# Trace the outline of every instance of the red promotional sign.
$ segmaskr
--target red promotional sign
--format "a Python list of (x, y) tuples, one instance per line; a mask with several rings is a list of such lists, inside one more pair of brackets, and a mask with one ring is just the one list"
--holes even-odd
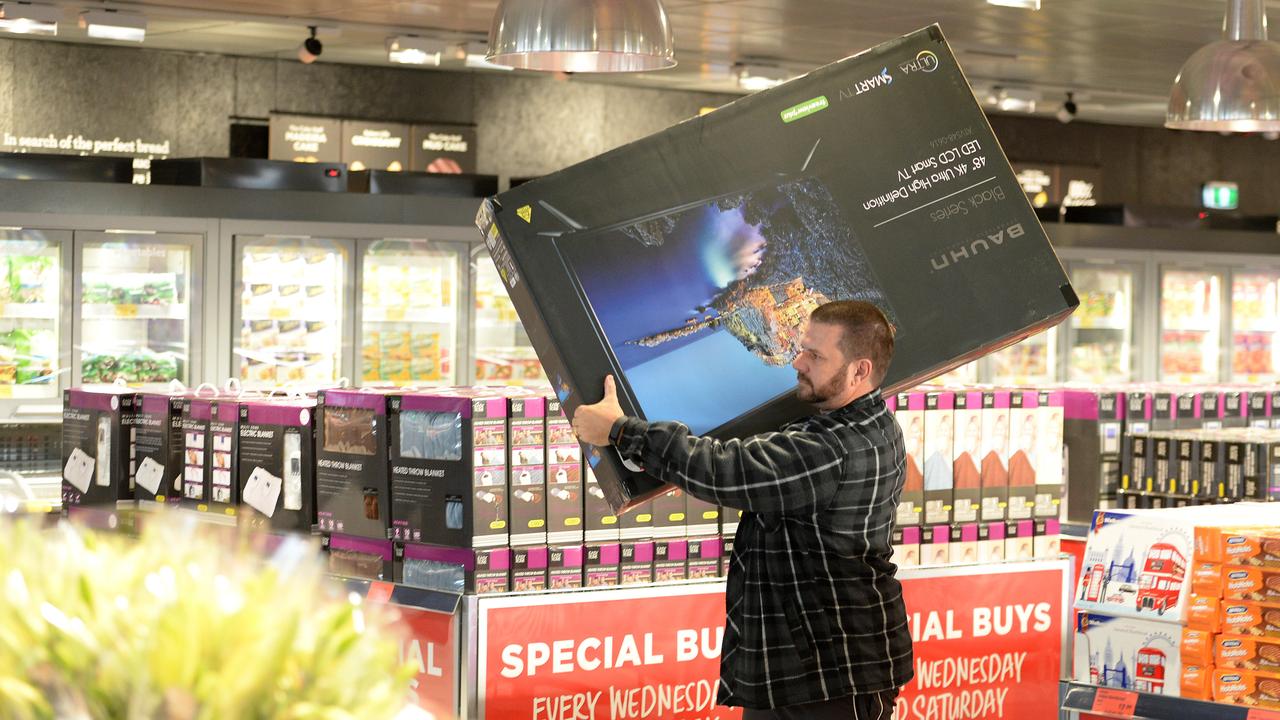
[[(527, 596), (481, 598), (479, 605), (479, 717), (491, 720), (727, 720), (740, 717), (739, 711), (715, 706), (724, 615), (724, 585), (711, 584)], [(1059, 681), (1062, 672), (1067, 561), (1048, 562), (903, 571), (902, 575), (915, 644), (917, 679), (907, 686), (898, 702), (896, 720), (1056, 719)]]
[(416, 704), (441, 720), (457, 717), (458, 660), (457, 625), (455, 616), (443, 613), (401, 606), (397, 606), (407, 631), (401, 641), (401, 660), (417, 669), (412, 681), (408, 702)]

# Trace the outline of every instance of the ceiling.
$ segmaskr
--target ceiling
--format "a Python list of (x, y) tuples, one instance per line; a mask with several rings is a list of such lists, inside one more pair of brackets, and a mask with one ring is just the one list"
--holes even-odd
[[(1220, 0), (1043, 0), (1039, 11), (992, 6), (981, 0), (664, 0), (676, 37), (678, 68), (633, 76), (577, 76), (574, 81), (607, 81), (676, 89), (739, 92), (729, 69), (734, 62), (777, 65), (797, 74), (935, 22), (940, 24), (980, 98), (996, 87), (1032, 91), (1040, 97), (1036, 114), (1053, 115), (1067, 91), (1074, 91), (1082, 120), (1160, 125), (1171, 82), (1185, 59), (1200, 46), (1220, 37), (1225, 3)], [(452, 41), (484, 40), (499, 0), (135, 0), (106, 6), (143, 12), (150, 19), (145, 47), (292, 59), (308, 25), (320, 25), (325, 48), (321, 61), (387, 65), (385, 41), (389, 35), (409, 33)], [(52, 0), (66, 15), (58, 41), (91, 42), (73, 22), (78, 11), (100, 4), (90, 0)]]

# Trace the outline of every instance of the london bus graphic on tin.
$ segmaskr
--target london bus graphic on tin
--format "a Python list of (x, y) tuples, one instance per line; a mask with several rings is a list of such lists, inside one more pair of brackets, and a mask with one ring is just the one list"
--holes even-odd
[(1163, 616), (1165, 611), (1176, 605), (1181, 591), (1185, 576), (1186, 561), (1183, 553), (1172, 545), (1165, 543), (1156, 543), (1151, 546), (1146, 556), (1140, 578), (1136, 600), (1137, 610), (1152, 610)]

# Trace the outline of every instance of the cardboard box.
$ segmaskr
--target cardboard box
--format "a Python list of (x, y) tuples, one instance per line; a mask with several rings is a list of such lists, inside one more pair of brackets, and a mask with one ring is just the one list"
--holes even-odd
[(617, 517), (606, 499), (604, 491), (601, 487), (590, 465), (584, 463), (583, 467), (585, 480), (584, 485), (584, 538), (588, 543), (616, 541), (620, 538), (620, 529)]
[[(1262, 525), (1255, 527), (1202, 527), (1195, 530), (1195, 551), (1197, 560), (1236, 565), (1251, 565), (1272, 568), (1280, 568), (1280, 529), (1273, 525)], [(1256, 508), (1256, 522), (1266, 522), (1268, 518), (1276, 518), (1276, 511), (1267, 512), (1274, 506), (1267, 504), (1247, 504), (1251, 508)]]
[(184, 454), (184, 439), (182, 425), (183, 393), (141, 393), (136, 400), (135, 443), (135, 495), (140, 505), (178, 503), (181, 497), (181, 484), (185, 467)]
[(546, 590), (548, 581), (548, 548), (544, 546), (512, 548), (512, 558), (511, 579), (513, 592), (533, 592)]
[(358, 390), (341, 390), (321, 391), (317, 403), (316, 453), (317, 521), (319, 530), (376, 539), (386, 539), (390, 528), (391, 510), (387, 412), (390, 391)]
[(1181, 627), (1172, 623), (1113, 616), (1089, 612), (1078, 612), (1076, 618), (1074, 642), (1074, 679), (1078, 682), (1175, 697), (1179, 695), (1182, 670), (1180, 647)]
[(979, 526), (976, 522), (962, 525), (956, 525), (952, 527), (951, 536), (950, 559), (951, 564), (974, 564), (979, 562)]
[(983, 444), (981, 470), (981, 518), (984, 523), (1001, 522), (1007, 518), (1008, 493), (1009, 419), (1011, 394), (1007, 391), (988, 391), (983, 393), (983, 419), (982, 438)]
[(951, 522), (954, 496), (953, 466), (954, 462), (954, 416), (955, 394), (951, 392), (931, 392), (926, 395), (924, 418), (925, 438), (924, 471), (924, 525), (947, 524)]
[(499, 594), (511, 591), (511, 579), (512, 551), (509, 547), (479, 549), (475, 550), (475, 560), (474, 593), (479, 594)]
[(980, 563), (991, 563), (1003, 561), (1006, 557), (1006, 528), (1003, 522), (984, 523), (979, 526), (978, 555)]
[(947, 525), (938, 525), (924, 529), (925, 533), (921, 546), (921, 565), (945, 565), (951, 563), (950, 544), (951, 537), (950, 532), (951, 528)]
[(1221, 430), (1224, 426), (1224, 418), (1225, 410), (1223, 393), (1219, 390), (1206, 390), (1199, 393), (1199, 401), (1201, 413), (1199, 428), (1207, 430)]
[(1035, 521), (1033, 529), (1033, 553), (1035, 558), (1054, 558), (1060, 553), (1060, 521), (1055, 518), (1049, 518)]
[(716, 577), (720, 575), (720, 567), (723, 561), (724, 553), (724, 540), (719, 537), (705, 537), (701, 538), (689, 538), (687, 544), (687, 577), (691, 580)]
[(1223, 443), (1214, 437), (1202, 435), (1198, 441), (1200, 464), (1200, 483), (1194, 496), (1202, 500), (1215, 500), (1221, 497), (1225, 497), (1225, 453)]
[(1275, 672), (1280, 672), (1280, 638), (1255, 637), (1243, 635), (1218, 635), (1213, 642), (1213, 662), (1216, 667), (1225, 668), (1237, 668)]
[(658, 496), (653, 499), (653, 523), (652, 532), (654, 538), (684, 537), (687, 533), (686, 527), (687, 519), (687, 495), (683, 490), (676, 488), (664, 494)]
[(661, 539), (654, 542), (653, 578), (654, 582), (675, 581), (681, 581), (688, 578), (688, 541), (684, 539)]
[(705, 535), (715, 535), (721, 533), (721, 510), (719, 506), (713, 503), (702, 500), (686, 493), (685, 497), (686, 507), (686, 535), (691, 537)]
[(891, 558), (898, 567), (913, 567), (921, 565), (921, 528), (917, 526), (909, 526), (904, 528), (895, 528), (892, 541), (893, 551)]
[(1227, 390), (1222, 393), (1220, 420), (1223, 428), (1244, 428), (1249, 426), (1249, 404), (1251, 392), (1242, 390)]
[(1176, 443), (1170, 434), (1153, 434), (1149, 439), (1152, 445), (1152, 454), (1154, 461), (1152, 468), (1152, 486), (1149, 492), (1165, 495), (1173, 495), (1178, 493), (1178, 481), (1176, 475), (1176, 470), (1178, 466), (1178, 459), (1176, 455)]
[(1215, 564), (1219, 571), (1221, 597), (1229, 599), (1241, 599), (1245, 600), (1280, 603), (1280, 568), (1271, 568), (1231, 565), (1219, 566)]
[(905, 456), (904, 483), (896, 513), (896, 526), (922, 525), (924, 512), (924, 480), (923, 469), (926, 456), (925, 435), (925, 411), (926, 399), (924, 393), (901, 393), (897, 397), (895, 418), (903, 431)]
[(236, 442), (236, 459), (238, 494), (242, 502), (240, 523), (250, 528), (267, 531), (310, 533), (315, 523), (315, 490), (314, 423), (316, 402), (310, 398), (284, 401), (266, 401), (246, 400), (239, 404), (238, 438)]
[(1180, 697), (1198, 700), (1210, 700), (1212, 696), (1212, 683), (1214, 667), (1210, 665), (1202, 665), (1188, 664), (1184, 661), (1182, 667), (1180, 687)]
[(1068, 477), (1065, 515), (1071, 521), (1088, 522), (1097, 506), (1106, 509), (1113, 507), (1120, 487), (1121, 469), (1120, 455), (1124, 428), (1125, 394), (1121, 392), (1067, 390), (1064, 396), (1064, 442), (1070, 461), (1067, 465)]
[(101, 390), (67, 389), (63, 394), (62, 451), (62, 505), (114, 506), (121, 501), (133, 500), (134, 494), (135, 422), (137, 395), (131, 390), (110, 388)]
[(1280, 709), (1280, 674), (1232, 668), (1226, 669), (1219, 668), (1213, 672), (1213, 698), (1214, 702), (1244, 705), (1264, 709)]
[(1064, 494), (1064, 469), (1063, 454), (1065, 450), (1064, 439), (1065, 393), (1060, 390), (1040, 392), (1037, 401), (1038, 409), (1036, 494), (1034, 512), (1036, 518), (1059, 518)]
[(724, 536), (724, 552), (720, 568), (721, 576), (727, 576), (734, 561), (734, 538), (731, 536)]
[(510, 579), (511, 554), (509, 548), (476, 550), (469, 548), (436, 546), (409, 542), (395, 545), (395, 551), (402, 559), (401, 582), (410, 586), (458, 594), (471, 593), (508, 592)]
[(1191, 579), (1191, 592), (1197, 596), (1222, 597), (1224, 590), (1223, 582), (1224, 578), (1223, 567), (1220, 563), (1199, 561), (1193, 562), (1188, 573)]
[(1165, 431), (1178, 429), (1178, 394), (1164, 389), (1153, 393), (1153, 415), (1150, 430), (1155, 431)]
[(1271, 428), (1271, 416), (1272, 412), (1271, 393), (1264, 391), (1254, 391), (1249, 394), (1248, 415), (1248, 426), (1253, 428), (1266, 429)]
[(620, 544), (616, 542), (595, 544), (589, 543), (585, 546), (584, 579), (586, 587), (601, 587), (616, 586), (620, 584)]
[(1005, 558), (1009, 560), (1029, 560), (1035, 558), (1034, 523), (1031, 519), (1006, 522)]
[(1193, 627), (1184, 627), (1181, 634), (1180, 657), (1183, 665), (1205, 666), (1214, 664), (1215, 642), (1218, 634), (1205, 629)]
[(237, 476), (240, 405), (239, 399), (221, 398), (213, 401), (209, 422), (208, 453), (205, 466), (205, 503), (197, 509), (231, 516), (237, 515), (240, 503), (239, 480)]
[(181, 483), (174, 482), (181, 493), (181, 505), (194, 509), (206, 504), (208, 497), (205, 480), (205, 466), (211, 442), (209, 427), (214, 402), (209, 398), (188, 397), (183, 400), (182, 418), (181, 422), (183, 434), (183, 475)]
[(546, 402), (543, 396), (510, 398), (510, 430), (508, 434), (510, 464), (510, 542), (512, 546), (545, 545), (547, 541), (546, 415)]
[(735, 535), (740, 523), (743, 511), (739, 509), (729, 508), (721, 508), (720, 513), (722, 519), (721, 530), (721, 535), (730, 540)]
[(1204, 429), (1203, 394), (1195, 391), (1179, 393), (1176, 398), (1174, 422), (1174, 429), (1183, 429), (1187, 430)]
[(585, 491), (581, 447), (573, 433), (569, 419), (565, 415), (558, 397), (552, 396), (546, 399), (547, 415), (547, 479), (548, 485), (547, 508), (547, 532), (548, 542), (554, 544), (580, 545), (584, 539), (584, 495)]
[(620, 559), (619, 568), (620, 584), (624, 585), (635, 584), (644, 584), (653, 582), (654, 564), (654, 540), (645, 541), (623, 541), (620, 546)]
[(955, 395), (953, 485), (954, 490), (953, 517), (956, 523), (973, 523), (979, 521), (982, 504), (981, 462), (983, 445), (982, 433), (983, 413), (983, 393), (975, 391), (959, 392)]
[(1040, 420), (1038, 409), (1038, 394), (1033, 391), (1016, 391), (1011, 394), (1010, 426), (1009, 491), (1007, 517), (1011, 520), (1031, 519), (1034, 515), (1038, 477), (1038, 454), (1041, 449), (1038, 439)]
[[(618, 517), (619, 525), (619, 536), (621, 540), (644, 540), (653, 538), (653, 500), (648, 500), (632, 506), (623, 514)], [(602, 484), (600, 489), (605, 489)]]
[(389, 582), (399, 582), (395, 572), (393, 542), (383, 539), (372, 539), (335, 533), (323, 538), (327, 548), (328, 568), (329, 572), (339, 576)]
[[(606, 373), (618, 377), (620, 402), (628, 415), (685, 421), (699, 434), (734, 438), (769, 430), (812, 411), (795, 397), (791, 362), (807, 312), (828, 299), (861, 299), (881, 304), (898, 328), (896, 353), (884, 386), (888, 393), (913, 385), (1055, 324), (1079, 303), (937, 25), (838, 62), (569, 168), (520, 185), (483, 203), (476, 221), (538, 355), (569, 409), (598, 400)], [(596, 470), (615, 509), (649, 500), (660, 485), (622, 462), (611, 449)], [(875, 87), (862, 82), (871, 77), (895, 79)], [(720, 232), (700, 232), (712, 218)], [(695, 359), (714, 351), (714, 365)]]
[(580, 545), (560, 547), (554, 546), (549, 548), (548, 557), (548, 588), (553, 590), (579, 588), (584, 586), (584, 548)]
[(1280, 429), (1280, 387), (1275, 387), (1270, 390), (1269, 394), (1268, 407), (1270, 419), (1269, 427), (1272, 429)]
[(1192, 498), (1201, 496), (1203, 461), (1200, 454), (1201, 444), (1196, 434), (1187, 433), (1177, 436), (1174, 440), (1174, 453), (1176, 457), (1176, 465), (1177, 493)]
[(1222, 599), (1220, 603), (1220, 632), (1226, 634), (1244, 634), (1280, 638), (1280, 603)]
[[(460, 548), (472, 547), (474, 538), (485, 536), (493, 520), (492, 505), (477, 495), (490, 489), (473, 489), (474, 432), (472, 399), (442, 394), (405, 392), (389, 395), (387, 421), (390, 485), (390, 539)], [(497, 521), (505, 525), (506, 517), (499, 517)]]

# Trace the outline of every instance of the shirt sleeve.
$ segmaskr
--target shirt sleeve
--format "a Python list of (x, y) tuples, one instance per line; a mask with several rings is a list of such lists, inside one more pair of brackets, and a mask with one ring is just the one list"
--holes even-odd
[(649, 422), (629, 416), (616, 422), (611, 437), (622, 457), (640, 464), (648, 475), (681, 488), (694, 497), (726, 507), (761, 513), (805, 514), (819, 511), (831, 502), (843, 477), (846, 452), (834, 434), (817, 431), (793, 430), (763, 434), (744, 439), (720, 440), (692, 435), (688, 427), (678, 422)]

